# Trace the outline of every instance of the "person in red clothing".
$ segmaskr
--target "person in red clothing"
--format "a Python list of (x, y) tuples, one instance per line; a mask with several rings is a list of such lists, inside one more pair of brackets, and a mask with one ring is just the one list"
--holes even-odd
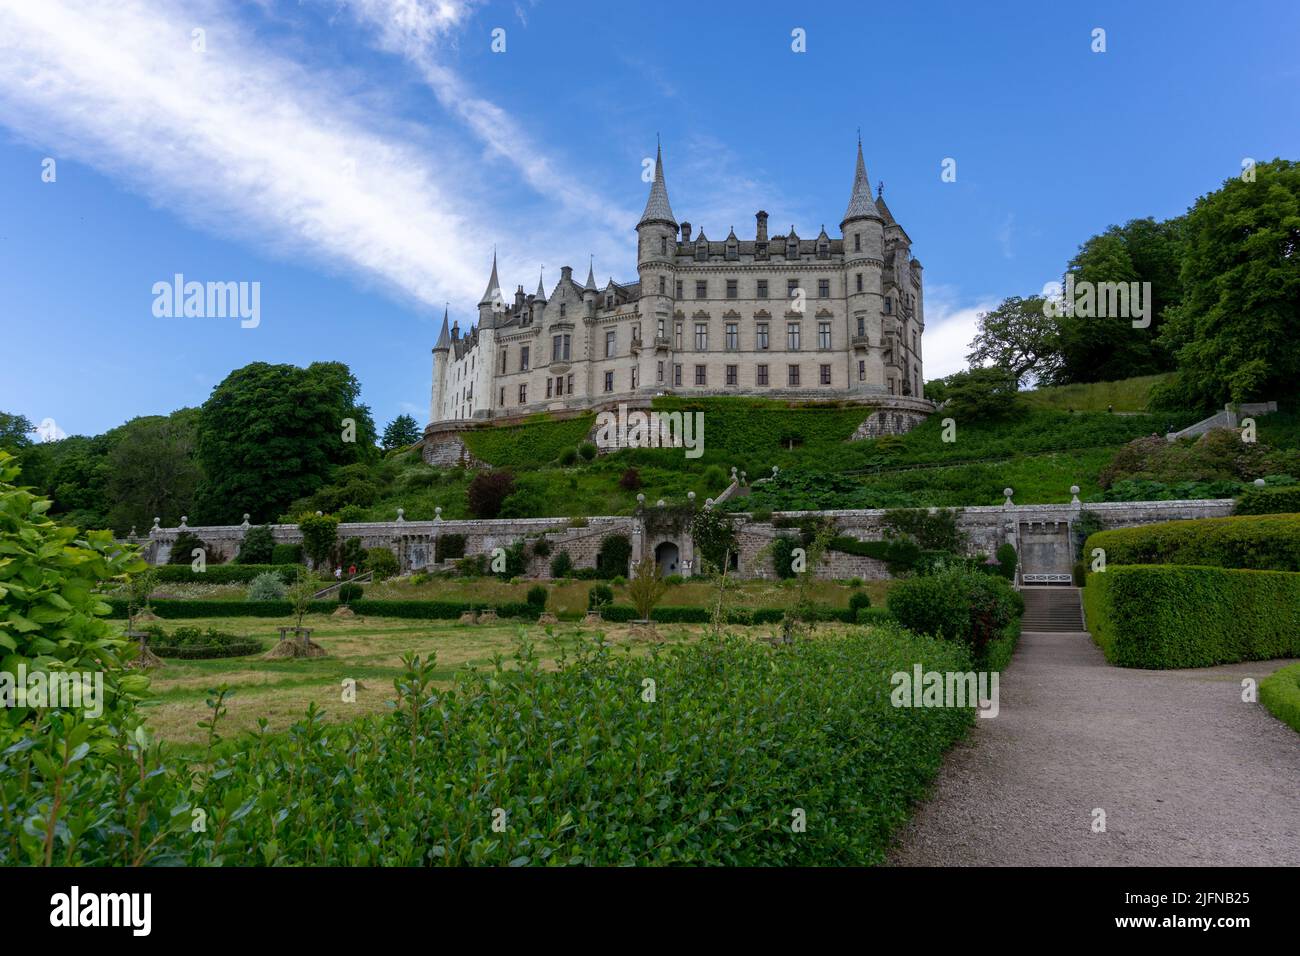
[(348, 572), (350, 578), (356, 576), (357, 570), (355, 565), (350, 565)]

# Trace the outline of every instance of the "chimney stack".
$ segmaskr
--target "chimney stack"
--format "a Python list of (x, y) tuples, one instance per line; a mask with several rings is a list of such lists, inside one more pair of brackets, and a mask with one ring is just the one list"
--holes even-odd
[(572, 266), (564, 266), (561, 270), (561, 282), (572, 282)]
[(764, 242), (768, 240), (767, 222), (768, 218), (768, 213), (761, 210), (756, 213), (756, 241)]
[(680, 226), (681, 230), (682, 242), (688, 244), (691, 240), (692, 225), (688, 222), (682, 222)]

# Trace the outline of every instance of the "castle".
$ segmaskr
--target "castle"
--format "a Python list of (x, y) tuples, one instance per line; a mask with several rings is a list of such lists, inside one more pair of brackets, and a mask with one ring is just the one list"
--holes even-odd
[(669, 201), (660, 149), (648, 198), (638, 225), (638, 282), (596, 285), (593, 267), (581, 286), (567, 265), (549, 295), (541, 282), (531, 296), (519, 285), (511, 302), (502, 296), (495, 257), (476, 325), (465, 334), (445, 316), (434, 353), (430, 429), (441, 423), (510, 419), (542, 411), (581, 410), (647, 400), (656, 394), (741, 395), (803, 400), (856, 399), (887, 405), (891, 396), (922, 398), (924, 313), (921, 263), (910, 255), (911, 240), (879, 194), (873, 197), (859, 140), (852, 190), (837, 239), (824, 231), (807, 240), (795, 234), (768, 236), (768, 213), (758, 211), (754, 239), (740, 240), (733, 230), (716, 242), (676, 219)]

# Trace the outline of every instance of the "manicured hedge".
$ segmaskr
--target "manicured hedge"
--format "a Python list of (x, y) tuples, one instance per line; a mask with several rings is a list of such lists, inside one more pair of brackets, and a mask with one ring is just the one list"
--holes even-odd
[(1234, 508), (1234, 515), (1300, 514), (1300, 485), (1295, 486), (1254, 488), (1241, 495)]
[(195, 572), (188, 563), (183, 565), (165, 565), (154, 568), (159, 583), (204, 583), (215, 584), (246, 583), (250, 582), (261, 573), (269, 572), (277, 574), (286, 584), (293, 582), (296, 572), (296, 567), (286, 565), (240, 564), (208, 565), (203, 572)]
[(1084, 547), (1085, 559), (1089, 560), (1094, 548), (1105, 549), (1107, 565), (1141, 565), (1156, 564), (1189, 565), (1283, 571), (1300, 571), (1300, 513), (1187, 520), (1102, 531), (1089, 536)]
[(1109, 662), (1121, 666), (1158, 669), (1201, 667), (1224, 663), (1300, 655), (1300, 573), (1169, 565), (1108, 566), (1107, 571), (1089, 574), (1083, 596), (1088, 628)]
[(1295, 663), (1281, 668), (1261, 681), (1259, 688), (1259, 698), (1264, 707), (1274, 716), (1300, 733), (1300, 663)]
[[(699, 606), (659, 606), (652, 611), (651, 620), (658, 623), (709, 623), (712, 618), (712, 608)], [(731, 608), (726, 611), (726, 623), (744, 625), (779, 623), (784, 618), (786, 611), (782, 608)], [(603, 619), (613, 623), (625, 623), (638, 619), (637, 610), (629, 605), (614, 604), (603, 607), (601, 613)], [(812, 609), (814, 620), (853, 623), (856, 617), (854, 609), (820, 607)], [(884, 620), (890, 617), (883, 609), (874, 619)]]
[(249, 655), (259, 653), (265, 649), (263, 643), (257, 640), (247, 640), (227, 644), (170, 646), (160, 645), (149, 645), (149, 650), (162, 658), (183, 660), (220, 659)]
[[(349, 605), (355, 613), (365, 616), (423, 619), (454, 619), (471, 610), (493, 610), (502, 617), (537, 619), (541, 609), (523, 602), (510, 602), (494, 605), (478, 602), (361, 599)], [(158, 617), (166, 619), (221, 617), (286, 617), (294, 614), (290, 601), (236, 601), (160, 599), (151, 602), (151, 608)], [(339, 607), (338, 601), (312, 601), (308, 613), (331, 613)], [(125, 619), (127, 602), (122, 599), (110, 599), (106, 602), (112, 609), (111, 617)]]

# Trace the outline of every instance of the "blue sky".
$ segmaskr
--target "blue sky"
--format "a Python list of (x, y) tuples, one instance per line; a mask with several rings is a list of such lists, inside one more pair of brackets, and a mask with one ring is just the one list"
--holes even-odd
[[(960, 368), (976, 313), (1008, 295), (1039, 292), (1090, 234), (1137, 216), (1173, 216), (1253, 159), (1300, 156), (1300, 4), (1090, 3), (711, 4), (309, 0), (290, 2), (0, 0), (0, 288), (4, 294), (0, 409), (54, 422), (67, 434), (95, 434), (135, 416), (199, 404), (229, 371), (248, 362), (347, 361), (380, 425), (404, 411), (426, 421), (432, 348), (445, 301), (464, 327), (474, 320), (496, 244), (504, 287), (534, 290), (543, 264), (549, 290), (566, 263), (583, 277), (591, 254), (598, 279), (635, 279), (633, 227), (646, 197), (641, 165), (661, 136), (673, 210), (712, 237), (752, 236), (756, 209), (770, 212), (772, 232), (836, 233), (848, 198), (859, 126), (868, 166), (927, 269), (927, 378)], [(152, 285), (180, 273), (193, 280), (260, 282), (261, 325), (244, 330), (235, 319), (154, 317)], [(957, 182), (940, 181), (943, 159), (957, 160)], [(794, 29), (806, 30), (806, 53), (791, 50)], [(1091, 52), (1096, 27), (1106, 30), (1106, 52)], [(44, 159), (55, 159), (55, 181), (42, 181)], [(491, 50), (496, 29), (504, 30), (505, 52)]]

